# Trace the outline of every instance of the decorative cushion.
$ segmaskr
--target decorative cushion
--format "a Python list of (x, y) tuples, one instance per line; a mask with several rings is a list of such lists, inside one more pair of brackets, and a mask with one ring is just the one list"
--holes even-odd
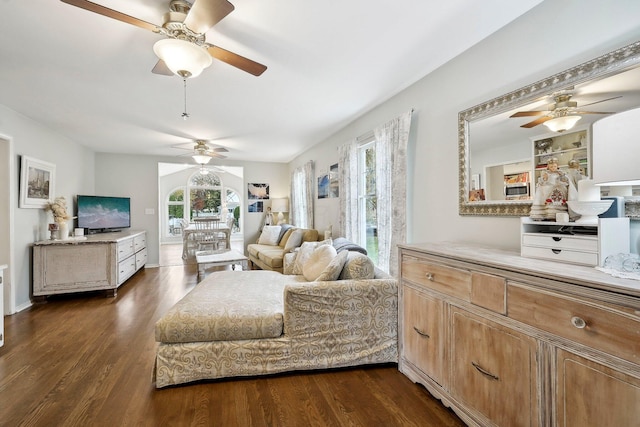
[(289, 236), (284, 247), (284, 252), (289, 252), (293, 249), (298, 247), (302, 244), (302, 240), (304, 232), (304, 229), (294, 229)]
[(372, 260), (368, 257), (358, 252), (348, 251), (348, 256), (345, 264), (339, 277), (339, 280), (344, 280), (351, 279), (356, 280), (369, 279), (373, 279), (375, 275), (375, 267)]
[(336, 237), (333, 241), (333, 245), (337, 252), (339, 253), (343, 251), (352, 251), (359, 252), (365, 255), (368, 255), (366, 249), (350, 241), (343, 237)]
[(334, 281), (338, 279), (348, 258), (348, 251), (344, 251), (336, 255), (318, 277), (317, 276), (316, 281)]
[(311, 281), (315, 281), (322, 273), (337, 255), (336, 249), (329, 245), (321, 245), (315, 249), (303, 266), (303, 274), (306, 280)]
[(303, 275), (303, 267), (313, 252), (318, 246), (325, 245), (331, 245), (330, 239), (324, 241), (320, 242), (315, 241), (311, 242), (303, 242), (298, 251), (294, 264), (292, 274), (295, 275)]
[(281, 231), (280, 236), (281, 236), (279, 240), (278, 245), (279, 247), (284, 248), (291, 234), (294, 230), (293, 228), (289, 228), (284, 231), (285, 232)]
[(284, 247), (284, 243), (286, 242), (286, 239), (283, 240), (285, 237), (285, 235), (288, 231), (293, 229), (293, 226), (289, 224), (280, 224), (281, 228), (278, 239), (277, 241), (280, 246)]
[(258, 241), (258, 244), (277, 245), (281, 229), (281, 226), (275, 225), (277, 226), (264, 226), (262, 232)]

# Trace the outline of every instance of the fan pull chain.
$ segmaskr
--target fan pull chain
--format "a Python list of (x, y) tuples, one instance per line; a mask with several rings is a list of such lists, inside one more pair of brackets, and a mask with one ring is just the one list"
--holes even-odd
[(183, 111), (181, 118), (182, 116), (183, 120), (187, 120), (190, 116), (187, 112), (187, 83), (186, 78), (183, 78), (184, 92), (184, 113)]

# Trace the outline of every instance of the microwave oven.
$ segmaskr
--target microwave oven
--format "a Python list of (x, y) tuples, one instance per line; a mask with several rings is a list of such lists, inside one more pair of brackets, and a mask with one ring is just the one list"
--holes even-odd
[(506, 199), (524, 199), (530, 197), (530, 188), (528, 182), (517, 182), (519, 183), (506, 184), (504, 189), (505, 195), (504, 193)]

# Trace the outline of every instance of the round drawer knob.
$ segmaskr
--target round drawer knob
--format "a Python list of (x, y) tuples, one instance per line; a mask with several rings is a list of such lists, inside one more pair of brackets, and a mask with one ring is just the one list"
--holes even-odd
[(586, 327), (586, 321), (579, 317), (575, 316), (571, 318), (571, 322), (573, 326), (574, 326), (577, 328), (582, 329)]
[(433, 281), (434, 279), (434, 275), (432, 273), (428, 273), (427, 272), (426, 277), (429, 281)]

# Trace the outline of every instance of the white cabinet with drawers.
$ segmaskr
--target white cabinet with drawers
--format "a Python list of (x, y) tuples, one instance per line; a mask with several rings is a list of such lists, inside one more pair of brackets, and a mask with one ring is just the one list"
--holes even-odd
[(423, 384), (428, 391), (457, 413), (468, 426), (551, 426), (568, 427), (637, 426), (640, 419), (640, 336), (640, 281), (619, 279), (589, 267), (521, 257), (515, 252), (497, 250), (477, 245), (454, 243), (400, 245), (399, 325), (399, 370), (413, 381)]
[(58, 241), (43, 241), (34, 243), (33, 254), (33, 296), (37, 299), (43, 299), (48, 295), (88, 291), (104, 290), (110, 295), (116, 296), (118, 287), (146, 264), (147, 257), (146, 246), (146, 231), (128, 231), (91, 235), (83, 238)]
[(583, 225), (575, 222), (563, 223), (558, 223), (550, 221), (535, 221), (525, 216), (521, 221), (521, 256), (591, 266), (601, 266), (608, 255), (629, 252), (630, 233), (629, 218), (600, 218), (598, 225)]

